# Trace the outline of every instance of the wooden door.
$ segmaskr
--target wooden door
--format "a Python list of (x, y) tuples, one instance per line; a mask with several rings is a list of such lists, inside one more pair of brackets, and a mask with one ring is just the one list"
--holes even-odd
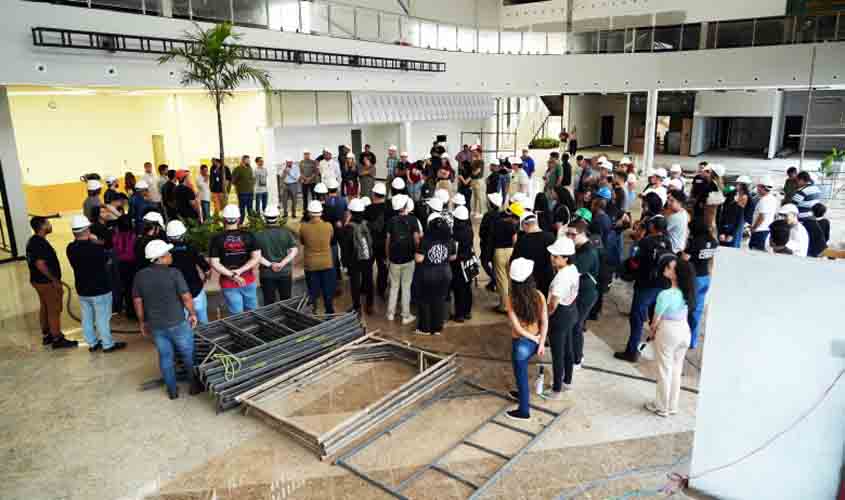
[(685, 156), (689, 156), (691, 147), (691, 136), (693, 119), (689, 118), (683, 118), (682, 121), (681, 133), (680, 148), (680, 155)]

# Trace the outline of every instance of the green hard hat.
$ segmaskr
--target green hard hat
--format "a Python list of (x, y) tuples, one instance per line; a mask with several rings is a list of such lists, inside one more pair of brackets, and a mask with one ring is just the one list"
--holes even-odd
[(589, 223), (592, 221), (592, 214), (589, 209), (585, 208), (581, 208), (576, 211), (575, 216), (583, 219)]

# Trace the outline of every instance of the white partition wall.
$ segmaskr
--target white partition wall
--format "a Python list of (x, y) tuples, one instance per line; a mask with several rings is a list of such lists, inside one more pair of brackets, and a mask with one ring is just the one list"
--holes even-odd
[(820, 399), (825, 390), (845, 367), (845, 359), (833, 355), (845, 336), (842, 317), (845, 294), (845, 263), (721, 248), (709, 296), (710, 310), (707, 319), (705, 360), (702, 374), (691, 468), (691, 486), (718, 498), (798, 500), (836, 498), (845, 451), (845, 380), (841, 381), (811, 415), (764, 450), (737, 464), (696, 478), (705, 471), (728, 464), (747, 454), (790, 425)]

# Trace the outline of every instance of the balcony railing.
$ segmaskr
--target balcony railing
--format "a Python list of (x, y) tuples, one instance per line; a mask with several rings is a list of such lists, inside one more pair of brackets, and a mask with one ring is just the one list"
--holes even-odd
[(606, 30), (587, 32), (538, 32), (506, 31), (459, 25), (333, 2), (293, 0), (33, 0), (95, 8), (212, 22), (229, 21), (236, 25), (307, 34), (345, 38), (437, 50), (494, 54), (521, 54), (546, 55), (662, 52), (824, 42), (845, 41), (845, 20), (841, 14), (797, 17), (791, 16)]

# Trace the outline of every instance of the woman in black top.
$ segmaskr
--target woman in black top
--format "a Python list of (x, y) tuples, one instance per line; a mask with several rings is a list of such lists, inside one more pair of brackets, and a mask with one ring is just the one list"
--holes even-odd
[(428, 217), (428, 228), (415, 256), (418, 272), (415, 277), (414, 284), (417, 288), (417, 298), (418, 318), (416, 334), (421, 335), (440, 335), (446, 316), (446, 302), (452, 278), (450, 263), (456, 259), (455, 245), (450, 236), (448, 224), (436, 212)]
[(457, 179), (457, 191), (465, 197), (467, 207), (472, 207), (472, 175), (471, 166), (469, 161), (464, 161), (459, 166), (459, 171)]
[(472, 225), (469, 219), (469, 212), (466, 206), (458, 206), (454, 212), (453, 237), (457, 246), (457, 258), (451, 262), (452, 274), (451, 286), (454, 297), (454, 321), (459, 323), (471, 319), (472, 299), (471, 280), (467, 280), (462, 265), (473, 258), (474, 238)]

